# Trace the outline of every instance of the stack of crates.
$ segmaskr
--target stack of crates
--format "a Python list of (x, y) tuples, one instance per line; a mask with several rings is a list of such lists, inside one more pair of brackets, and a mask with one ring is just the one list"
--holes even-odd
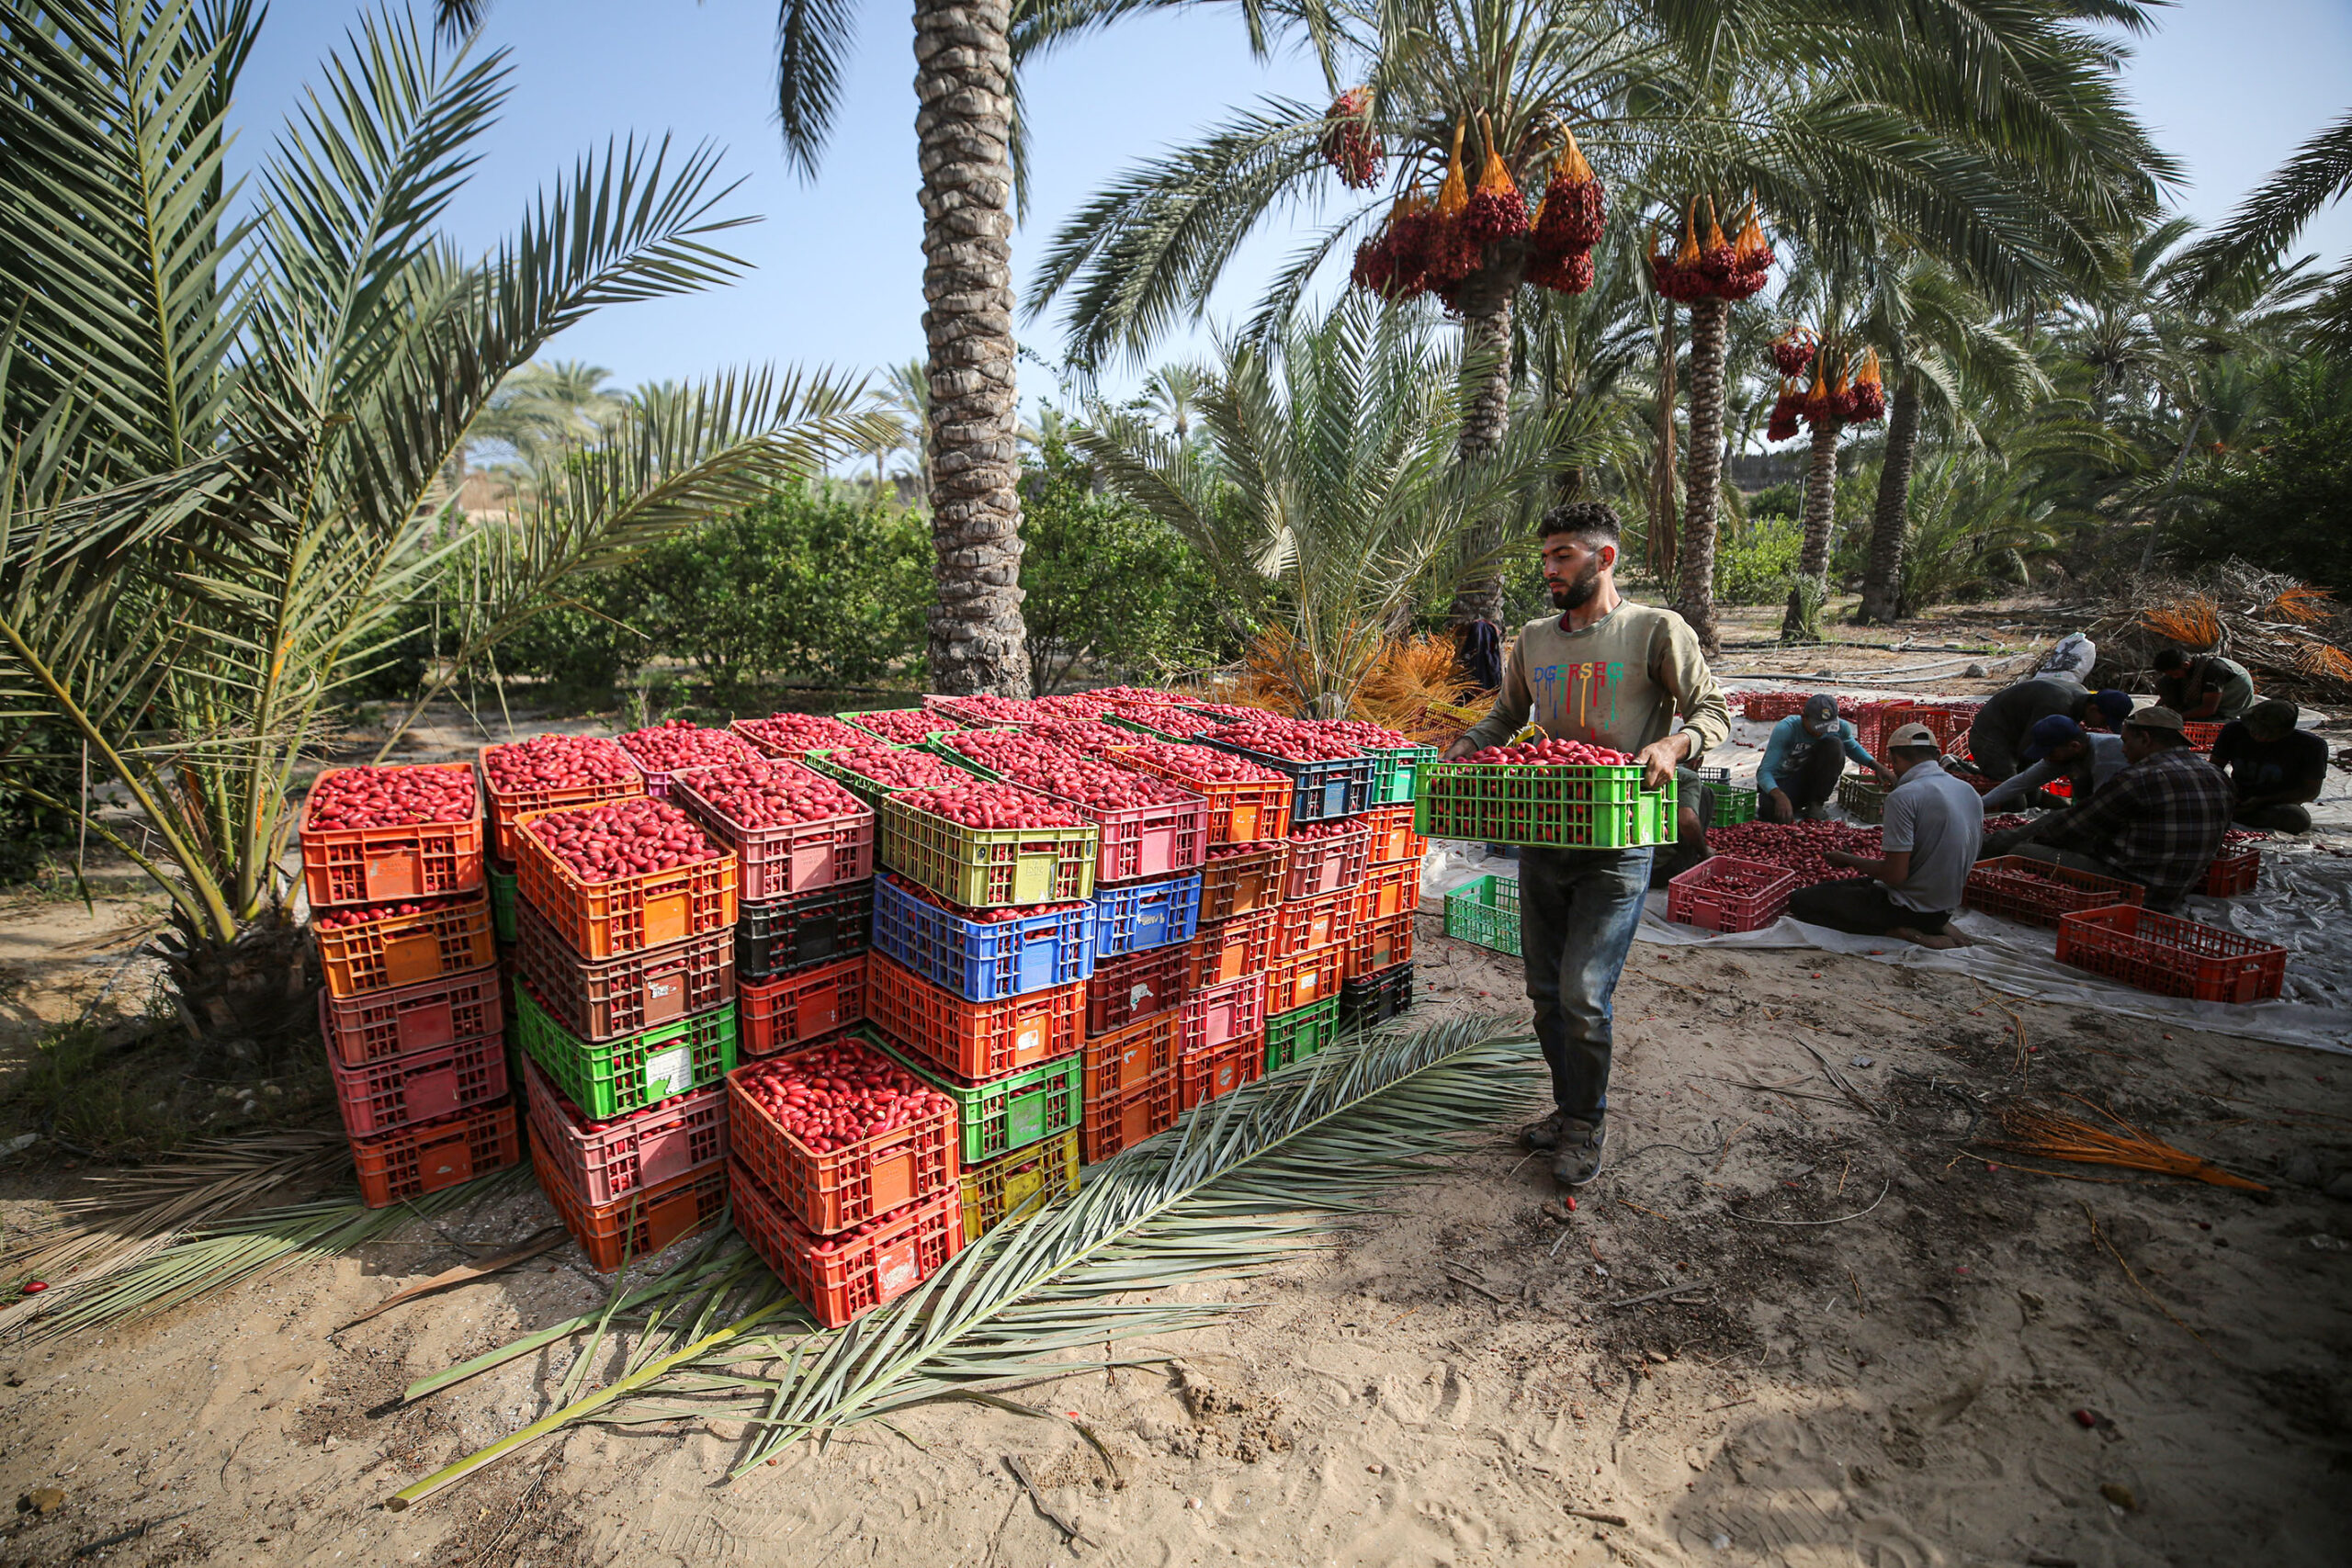
[[(364, 1201), (379, 1209), (452, 1186), (520, 1159), (484, 863), (481, 795), (469, 769), (459, 765), (341, 769), (322, 772), (309, 794), (299, 831), (306, 894), (326, 987), (320, 1002), (322, 1032)], [(436, 804), (407, 809), (382, 790), (435, 773)], [(343, 805), (385, 824), (346, 825)], [(430, 814), (436, 820), (394, 820)]]
[[(866, 1000), (871, 1041), (956, 1105), (958, 1237), (976, 1237), (1022, 1205), (1073, 1188), (1084, 1120), (1088, 987), (1098, 966), (1094, 877), (1102, 834), (1096, 825), (993, 829), (969, 828), (911, 803), (921, 796), (901, 791), (877, 797), (877, 863)], [(1040, 808), (1069, 816), (1061, 804), (1035, 795)]]
[(697, 824), (682, 805), (692, 772), (669, 775), (659, 810), (692, 830), (710, 852), (680, 865), (591, 881), (553, 854), (548, 835), (568, 819), (648, 799), (643, 773), (607, 768), (628, 756), (615, 741), (566, 742), (587, 777), (533, 790), (492, 784), (501, 748), (485, 748), (481, 761), (495, 830), (515, 865), (514, 1008), (536, 1174), (557, 1214), (600, 1272), (650, 1256), (716, 1220), (727, 1208), (725, 1074), (735, 1066), (739, 1042), (732, 935), (738, 902), (739, 859), (722, 837)]

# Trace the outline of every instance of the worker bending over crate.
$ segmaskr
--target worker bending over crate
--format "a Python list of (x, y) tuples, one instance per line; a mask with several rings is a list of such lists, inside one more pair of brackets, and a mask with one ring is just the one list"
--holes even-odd
[(1790, 897), (1787, 912), (1798, 920), (1854, 934), (1892, 936), (1929, 947), (1947, 948), (1962, 944), (1946, 928), (1961, 899), (1983, 840), (1983, 808), (1977, 792), (1941, 769), (1938, 739), (1925, 724), (1907, 724), (1894, 731), (1885, 749), (1897, 783), (1885, 798), (1881, 858), (1873, 860), (1835, 849), (1823, 856), (1829, 863), (1858, 872), (1860, 876), (1800, 889)]
[(1836, 696), (1821, 692), (1807, 698), (1801, 712), (1780, 720), (1770, 733), (1757, 776), (1760, 815), (1768, 821), (1784, 825), (1798, 818), (1820, 819), (1836, 793), (1849, 758), (1876, 773), (1883, 787), (1892, 788), (1894, 777), (1860, 742), (1853, 724), (1840, 716)]
[[(1548, 737), (1606, 745), (1633, 755), (1654, 789), (1729, 736), (1729, 713), (1690, 627), (1673, 612), (1623, 600), (1614, 581), (1622, 530), (1618, 514), (1604, 502), (1574, 502), (1553, 508), (1541, 524), (1544, 576), (1560, 615), (1528, 622), (1506, 656), (1500, 693), (1487, 716), (1447, 750), (1449, 760), (1509, 741), (1531, 718)], [(1613, 993), (1651, 883), (1654, 848), (1562, 849), (1530, 847), (1520, 850), (1521, 948), (1535, 1032), (1551, 1071), (1556, 1110), (1523, 1131), (1528, 1147), (1554, 1152), (1553, 1175), (1566, 1186), (1583, 1185), (1602, 1167)], [(1685, 801), (1700, 795), (1691, 774)]]

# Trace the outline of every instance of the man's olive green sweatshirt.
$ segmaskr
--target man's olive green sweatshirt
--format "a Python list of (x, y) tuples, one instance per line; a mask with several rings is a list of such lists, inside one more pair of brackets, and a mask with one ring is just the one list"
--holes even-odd
[(1489, 714), (1464, 736), (1476, 747), (1504, 744), (1532, 718), (1552, 738), (1600, 743), (1631, 754), (1667, 736), (1678, 716), (1697, 742), (1685, 765), (1692, 765), (1729, 735), (1729, 712), (1689, 625), (1672, 611), (1622, 601), (1615, 609), (1586, 627), (1568, 631), (1558, 615), (1528, 623), (1506, 655), (1500, 692)]

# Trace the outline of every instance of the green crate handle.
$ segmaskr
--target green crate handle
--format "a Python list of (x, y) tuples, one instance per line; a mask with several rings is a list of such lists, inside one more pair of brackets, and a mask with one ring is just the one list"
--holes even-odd
[[(856, 1034), (958, 1105), (962, 1165), (967, 1168), (1043, 1141), (1081, 1124), (1083, 1118), (1083, 1051), (977, 1085), (967, 1085), (911, 1059), (878, 1031), (861, 1028)], [(1023, 1093), (1037, 1087), (1042, 1091), (1031, 1096)]]

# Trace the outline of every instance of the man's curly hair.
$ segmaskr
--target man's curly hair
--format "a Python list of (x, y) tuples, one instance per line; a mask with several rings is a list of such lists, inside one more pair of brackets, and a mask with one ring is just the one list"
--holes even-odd
[(1589, 546), (1600, 543), (1622, 544), (1623, 523), (1617, 512), (1606, 502), (1596, 501), (1571, 502), (1553, 507), (1544, 514), (1539, 528), (1539, 539), (1565, 534), (1577, 536)]

